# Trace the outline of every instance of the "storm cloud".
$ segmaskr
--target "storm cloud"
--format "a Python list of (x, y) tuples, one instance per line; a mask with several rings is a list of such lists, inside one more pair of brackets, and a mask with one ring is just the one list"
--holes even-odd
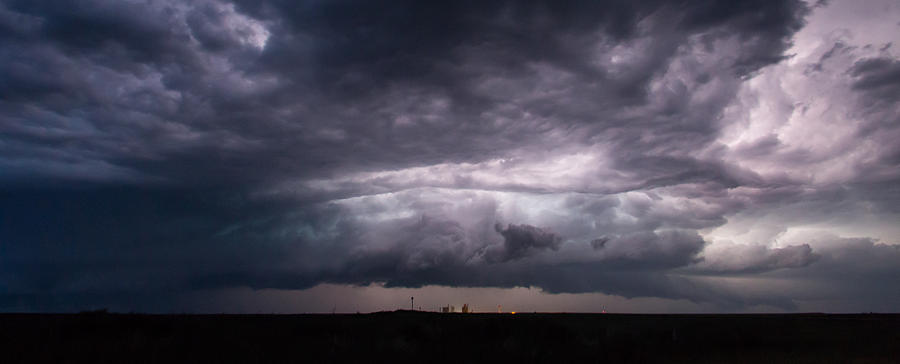
[(693, 303), (712, 311), (769, 310), (895, 310), (900, 303), (894, 287), (900, 237), (900, 126), (897, 4), (891, 1), (810, 3), (802, 1), (402, 1), (383, 4), (361, 1), (87, 1), (73, 2), (5, 0), (0, 9), (0, 310), (75, 310), (96, 306), (153, 311), (172, 310), (181, 296), (197, 298), (209, 290), (306, 290), (325, 284), (427, 289), (528, 287), (546, 293), (598, 294)]

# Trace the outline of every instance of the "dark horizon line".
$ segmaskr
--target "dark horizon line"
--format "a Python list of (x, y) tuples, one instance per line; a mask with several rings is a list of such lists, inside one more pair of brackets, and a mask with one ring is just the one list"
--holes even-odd
[(496, 312), (485, 311), (464, 313), (458, 312), (443, 313), (435, 311), (400, 309), (366, 312), (337, 312), (331, 313), (323, 312), (283, 313), (231, 313), (227, 312), (213, 313), (190, 313), (186, 312), (178, 313), (125, 312), (97, 310), (74, 312), (0, 312), (0, 318), (7, 316), (95, 316), (99, 315), (122, 316), (334, 316), (338, 315), (345, 316), (368, 315), (403, 314), (427, 314), (460, 316), (471, 315), (509, 316), (516, 315), (597, 315), (620, 316), (854, 316), (867, 315), (900, 316), (900, 312), (856, 312), (852, 313), (842, 312), (805, 312), (783, 313), (646, 313), (620, 312), (577, 312), (555, 311), (518, 311)]

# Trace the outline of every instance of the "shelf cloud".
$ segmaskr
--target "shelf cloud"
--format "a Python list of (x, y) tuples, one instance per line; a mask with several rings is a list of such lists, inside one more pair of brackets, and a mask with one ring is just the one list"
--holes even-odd
[(240, 290), (251, 303), (256, 290), (305, 290), (332, 283), (363, 291), (366, 287), (446, 289), (529, 287), (540, 294), (602, 294), (636, 300), (657, 299), (647, 309), (685, 301), (704, 311), (896, 311), (900, 202), (900, 60), (897, 55), (899, 5), (892, 1), (617, 1), (323, 1), (11, 1), (0, 1), (0, 311), (65, 311), (96, 307), (157, 312), (189, 308), (209, 290)]

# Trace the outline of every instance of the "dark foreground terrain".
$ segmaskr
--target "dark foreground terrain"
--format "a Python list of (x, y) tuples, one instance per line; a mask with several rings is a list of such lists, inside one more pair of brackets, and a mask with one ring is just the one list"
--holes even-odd
[(92, 363), (163, 362), (359, 362), (363, 363), (432, 362), (609, 362), (762, 363), (781, 362), (804, 363), (900, 363), (900, 315), (835, 315), (813, 314), (781, 315), (628, 315), (606, 314), (445, 314), (414, 312), (391, 312), (387, 313), (332, 315), (146, 315), (93, 313), (87, 314), (0, 314), (0, 362), (88, 362)]

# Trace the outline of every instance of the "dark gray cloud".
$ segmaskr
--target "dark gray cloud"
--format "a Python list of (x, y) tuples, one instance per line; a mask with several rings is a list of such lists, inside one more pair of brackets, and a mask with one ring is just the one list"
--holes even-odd
[(603, 258), (605, 264), (617, 264), (630, 267), (671, 268), (685, 266), (697, 261), (696, 256), (702, 249), (706, 243), (701, 237), (694, 232), (672, 231), (663, 231), (659, 233), (649, 232), (634, 233), (610, 239), (607, 237), (591, 240), (591, 247), (599, 252)]
[(894, 244), (884, 244), (868, 238), (841, 238), (827, 234), (811, 238), (810, 244), (816, 246), (817, 261), (804, 269), (789, 269), (773, 271), (763, 275), (769, 278), (789, 282), (806, 282), (801, 285), (791, 285), (793, 300), (798, 303), (800, 309), (812, 309), (821, 310), (826, 306), (831, 311), (852, 312), (869, 311), (894, 312), (900, 304), (900, 295), (893, 287), (900, 258), (900, 249)]
[[(63, 158), (34, 155), (41, 149), (75, 136), (79, 142), (66, 144), (66, 155), (109, 177), (153, 177), (178, 183), (273, 181), (364, 168), (376, 169), (450, 161), (477, 161), (487, 156), (508, 155), (524, 141), (540, 142), (551, 123), (582, 123), (586, 138), (623, 121), (596, 117), (620, 107), (648, 102), (647, 85), (664, 70), (677, 48), (692, 34), (704, 33), (707, 42), (736, 35), (766, 44), (762, 49), (737, 49), (749, 54), (722, 67), (759, 68), (743, 58), (778, 58), (790, 35), (802, 22), (802, 5), (790, 3), (726, 6), (713, 2), (689, 2), (684, 6), (647, 2), (595, 2), (561, 5), (552, 2), (471, 4), (447, 3), (374, 5), (351, 2), (252, 5), (199, 1), (186, 4), (85, 2), (64, 7), (52, 2), (9, 2), (5, 4), (6, 12), (41, 24), (7, 43), (5, 95), (30, 100), (34, 108), (18, 109), (20, 102), (5, 114), (21, 126), (7, 133), (23, 149), (11, 155), (20, 174), (74, 175)], [(558, 81), (552, 73), (574, 76), (601, 87), (570, 86), (581, 96), (572, 99), (569, 92), (550, 98), (526, 94), (517, 86), (540, 87)], [(597, 64), (598, 52), (613, 52), (617, 43), (630, 44), (639, 52), (626, 66)], [(36, 141), (27, 127), (50, 124), (37, 114), (47, 111), (62, 115), (70, 124), (55, 127), (57, 132)], [(61, 165), (54, 172), (30, 167), (23, 161), (35, 159)], [(697, 120), (698, 133), (710, 131), (708, 117)], [(501, 126), (493, 121), (500, 117), (524, 120)], [(521, 113), (532, 114), (546, 121), (523, 119)], [(83, 115), (79, 124), (71, 124), (71, 114)], [(676, 119), (685, 110), (671, 109)], [(748, 9), (766, 17), (747, 16)], [(534, 131), (543, 122), (545, 132)], [(115, 146), (129, 144), (124, 151)]]
[(487, 250), (486, 255), (487, 261), (504, 262), (523, 258), (536, 251), (549, 249), (552, 250), (558, 250), (562, 239), (554, 234), (533, 226), (527, 225), (516, 225), (510, 224), (504, 229), (500, 224), (496, 224), (495, 229), (499, 234), (503, 236), (504, 241), (501, 249), (493, 250)]
[(872, 102), (885, 103), (893, 103), (897, 101), (900, 89), (900, 62), (896, 59), (887, 57), (881, 57), (877, 58), (867, 58), (856, 61), (848, 72), (856, 78), (853, 83), (853, 87), (858, 90), (862, 90), (873, 97)]
[[(359, 1), (83, 1), (72, 3), (9, 0), (0, 2), (0, 284), (0, 308), (76, 309), (91, 302), (158, 310), (138, 297), (237, 287), (303, 289), (322, 283), (353, 284), (383, 283), (390, 287), (534, 287), (553, 293), (601, 292), (629, 297), (657, 297), (711, 303), (728, 310), (762, 304), (789, 310), (797, 307), (794, 298), (765, 289), (749, 290), (726, 285), (734, 277), (804, 274), (847, 264), (813, 242), (775, 243), (795, 227), (840, 222), (855, 236), (892, 237), (888, 222), (897, 215), (897, 160), (896, 59), (889, 44), (858, 44), (834, 31), (812, 41), (806, 33), (839, 16), (842, 5), (793, 1), (459, 1), (374, 3)], [(852, 225), (874, 224), (871, 233)]]

